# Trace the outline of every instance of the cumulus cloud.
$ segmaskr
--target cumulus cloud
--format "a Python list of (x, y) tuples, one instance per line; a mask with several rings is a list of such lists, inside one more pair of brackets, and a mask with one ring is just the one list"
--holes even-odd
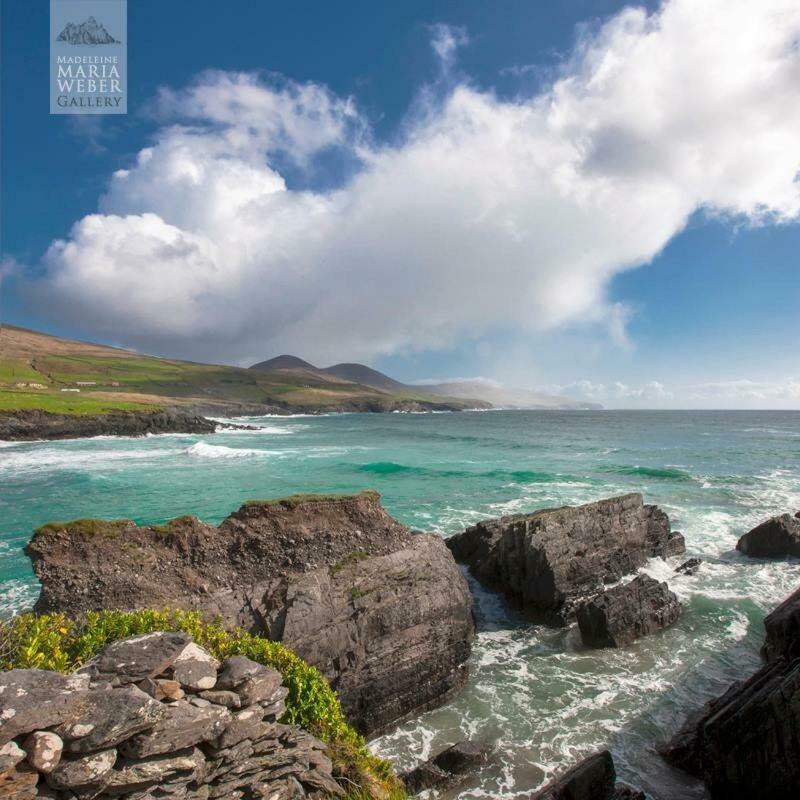
[[(96, 213), (76, 222), (68, 238), (54, 242), (44, 257), (46, 274), (33, 290), (59, 317), (99, 334), (150, 350), (244, 362), (287, 351), (320, 361), (447, 346), (464, 335), (476, 336), (496, 328), (534, 330), (573, 325), (602, 326), (623, 344), (628, 310), (608, 297), (613, 276), (649, 262), (699, 209), (758, 225), (796, 220), (800, 212), (800, 104), (796, 103), (800, 74), (800, 6), (793, 0), (670, 0), (657, 12), (626, 8), (593, 33), (583, 35), (546, 92), (507, 100), (460, 79), (426, 100), (404, 126), (403, 139), (390, 145), (375, 142), (351, 98), (339, 98), (324, 87), (242, 73), (207, 72), (186, 89), (164, 89), (157, 98), (162, 127), (132, 165), (114, 174)], [(331, 189), (295, 188), (286, 169), (313, 170), (315, 159), (338, 148), (358, 165), (344, 184)], [(440, 27), (432, 43), (446, 65), (466, 35)]]

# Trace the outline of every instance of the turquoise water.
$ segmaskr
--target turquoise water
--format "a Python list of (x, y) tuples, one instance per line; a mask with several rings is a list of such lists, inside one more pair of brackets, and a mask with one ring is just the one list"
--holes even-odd
[(612, 746), (622, 777), (648, 788), (656, 798), (704, 797), (700, 788), (671, 771), (652, 753), (653, 743), (673, 731), (687, 712), (757, 665), (764, 613), (800, 584), (800, 563), (749, 561), (733, 551), (738, 535), (769, 514), (800, 509), (800, 412), (552, 412), (547, 411), (258, 418), (258, 432), (229, 432), (206, 436), (169, 435), (142, 439), (103, 438), (52, 443), (0, 444), (0, 615), (24, 608), (34, 600), (37, 591), (22, 547), (33, 529), (46, 521), (87, 516), (128, 517), (145, 524), (191, 513), (216, 523), (245, 500), (306, 491), (344, 492), (376, 487), (390, 513), (413, 527), (450, 535), (478, 519), (552, 505), (573, 504), (634, 490), (662, 506), (687, 537), (688, 555), (699, 555), (706, 561), (696, 577), (673, 575), (674, 563), (651, 562), (646, 571), (669, 582), (688, 607), (679, 624), (622, 651), (586, 651), (572, 630), (552, 630), (528, 624), (505, 606), (502, 598), (475, 587), (480, 632), (475, 643), (469, 686), (458, 698), (371, 744), (403, 767), (468, 734), (484, 739), (496, 748), (495, 761), (461, 792), (466, 797), (511, 797), (527, 793), (580, 754), (604, 744)]

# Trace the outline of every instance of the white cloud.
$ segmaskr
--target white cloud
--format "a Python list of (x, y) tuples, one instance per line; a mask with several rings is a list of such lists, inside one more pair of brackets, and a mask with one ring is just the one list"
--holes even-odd
[[(98, 213), (77, 221), (67, 240), (54, 242), (45, 256), (47, 273), (35, 292), (61, 319), (144, 349), (245, 362), (288, 351), (321, 361), (441, 346), (497, 328), (539, 330), (571, 325), (601, 326), (623, 344), (628, 310), (607, 297), (613, 276), (650, 261), (698, 208), (757, 224), (794, 220), (800, 215), (800, 104), (796, 103), (800, 74), (800, 6), (794, 0), (671, 0), (657, 14), (629, 8), (581, 39), (548, 92), (510, 101), (457, 81), (440, 97), (427, 96), (399, 144), (377, 146), (352, 102), (316, 84), (303, 85), (241, 73), (207, 72), (187, 89), (160, 93), (159, 112), (171, 116), (130, 169), (114, 173)], [(286, 185), (282, 164), (313, 171), (314, 158), (337, 147), (359, 164), (353, 176), (335, 190), (297, 190)], [(464, 35), (441, 27), (432, 43), (446, 66)]]

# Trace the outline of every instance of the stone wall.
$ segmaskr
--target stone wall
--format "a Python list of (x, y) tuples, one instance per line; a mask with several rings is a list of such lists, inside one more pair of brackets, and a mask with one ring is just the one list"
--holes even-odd
[(221, 664), (183, 633), (157, 633), (135, 636), (112, 644), (72, 675), (34, 669), (18, 669), (0, 674), (0, 800), (119, 798), (134, 800), (214, 800), (248, 800), (343, 795), (322, 743), (300, 727), (279, 723), (288, 690), (281, 686), (281, 673), (238, 655)]

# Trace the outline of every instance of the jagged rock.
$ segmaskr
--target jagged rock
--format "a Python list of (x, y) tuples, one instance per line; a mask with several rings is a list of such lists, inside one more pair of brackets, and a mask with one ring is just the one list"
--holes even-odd
[(24, 742), (24, 748), (29, 764), (39, 772), (44, 773), (52, 772), (60, 761), (64, 747), (63, 741), (57, 734), (47, 731), (36, 731), (28, 736)]
[(659, 582), (643, 573), (629, 583), (615, 587), (589, 601), (577, 610), (577, 620), (583, 642), (590, 647), (622, 647), (641, 637), (673, 623), (680, 616), (682, 608), (675, 594), (671, 592), (665, 582)]
[(675, 572), (687, 575), (695, 575), (702, 563), (702, 559), (694, 557), (682, 563), (682, 564), (675, 568)]
[(136, 683), (148, 678), (154, 678), (168, 669), (192, 641), (187, 634), (180, 632), (155, 632), (128, 637), (123, 640), (109, 644), (77, 672), (90, 675), (94, 682), (112, 681), (116, 684)]
[(788, 556), (800, 556), (800, 520), (787, 513), (766, 520), (741, 537), (737, 543), (736, 549), (749, 556), (767, 558), (782, 558)]
[(237, 709), (241, 707), (241, 697), (236, 693), (229, 690), (218, 690), (213, 690), (200, 692), (199, 696), (208, 702), (220, 705), (233, 709)]
[(35, 669), (16, 669), (0, 674), (0, 746), (19, 736), (41, 728), (52, 727), (70, 718), (82, 700), (89, 683), (88, 676), (66, 675)]
[(766, 631), (765, 643), (761, 652), (768, 663), (782, 657), (790, 662), (795, 659), (800, 657), (800, 587), (785, 600), (765, 618), (764, 623)]
[[(227, 625), (239, 625), (282, 642), (323, 672), (340, 696), (345, 712), (362, 732), (376, 732), (398, 718), (426, 710), (453, 696), (463, 685), (474, 626), (468, 585), (440, 537), (430, 534), (415, 534), (383, 512), (376, 492), (341, 498), (291, 498), (281, 501), (246, 504), (216, 528), (193, 518), (182, 518), (160, 528), (127, 526), (96, 537), (82, 525), (48, 526), (36, 532), (27, 549), (42, 585), (38, 611), (61, 610), (71, 614), (102, 608), (174, 607), (198, 611), (209, 619), (219, 615)], [(150, 573), (141, 573), (142, 559), (156, 565)]]
[(143, 733), (134, 736), (120, 746), (120, 750), (127, 758), (140, 758), (180, 750), (217, 737), (223, 732), (232, 719), (230, 712), (223, 707), (211, 705), (207, 708), (198, 708), (185, 701), (179, 701), (166, 706), (164, 716)]
[(259, 676), (264, 673), (267, 668), (263, 665), (243, 656), (232, 656), (224, 662), (220, 673), (217, 680), (217, 688), (227, 690), (232, 690), (242, 684), (246, 679)]
[(211, 689), (215, 686), (217, 679), (217, 671), (220, 665), (218, 660), (213, 657), (205, 650), (192, 641), (172, 664), (173, 678), (185, 689), (196, 691)]
[(447, 540), (447, 544), (457, 559), (467, 564), (476, 577), (490, 586), (503, 589), (511, 598), (537, 618), (555, 624), (563, 624), (571, 619), (581, 604), (602, 590), (603, 586), (635, 571), (651, 557), (676, 555), (685, 551), (682, 535), (670, 532), (668, 516), (655, 506), (644, 505), (641, 494), (630, 494), (576, 507), (549, 509), (482, 522)]
[(12, 741), (0, 746), (0, 773), (6, 772), (14, 767), (26, 757), (26, 752), (19, 747), (15, 742)]
[(146, 678), (136, 685), (147, 694), (157, 700), (176, 701), (183, 698), (185, 694), (179, 682), (175, 680), (158, 678), (157, 679)]
[(135, 686), (128, 685), (120, 688), (105, 688), (93, 689), (83, 695), (80, 703), (68, 720), (55, 727), (55, 731), (64, 741), (66, 751), (73, 753), (86, 753), (115, 746), (120, 742), (140, 732), (147, 730), (166, 716), (167, 707), (154, 700)]
[(77, 757), (62, 758), (59, 764), (46, 778), (48, 784), (58, 790), (69, 790), (79, 796), (84, 795), (91, 797), (100, 792), (107, 784), (110, 778), (112, 770), (117, 759), (117, 752), (114, 748)]
[(413, 795), (431, 789), (442, 790), (453, 787), (468, 776), (468, 774), (486, 762), (489, 754), (487, 748), (470, 741), (463, 741), (451, 746), (409, 771), (400, 776), (408, 794)]
[(39, 778), (38, 773), (25, 763), (19, 763), (18, 765), (0, 773), (0, 799), (5, 800), (31, 800), (38, 796), (37, 785)]
[(623, 782), (617, 782), (614, 789), (613, 800), (648, 800), (644, 792)]
[(609, 751), (605, 750), (588, 757), (533, 795), (531, 800), (614, 800), (616, 774), (612, 757)]
[(119, 762), (110, 777), (106, 790), (108, 794), (126, 794), (131, 792), (140, 791), (172, 781), (180, 780), (181, 784), (197, 780), (203, 777), (205, 770), (205, 757), (197, 747), (140, 760), (123, 759)]
[(232, 720), (213, 743), (216, 748), (220, 749), (229, 748), (245, 740), (256, 740), (267, 737), (275, 732), (275, 726), (270, 723), (264, 722), (264, 711), (259, 707), (253, 707), (234, 713)]

